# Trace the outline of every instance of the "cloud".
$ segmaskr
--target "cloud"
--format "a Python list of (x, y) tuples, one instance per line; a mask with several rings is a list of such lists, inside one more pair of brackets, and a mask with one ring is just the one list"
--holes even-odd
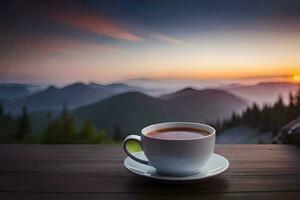
[[(143, 40), (144, 38), (133, 33), (127, 30), (122, 26), (96, 14), (90, 14), (88, 15), (76, 13), (66, 13), (62, 14), (56, 14), (51, 17), (60, 22), (73, 27), (79, 28), (83, 30), (95, 33), (116, 39), (128, 41), (133, 42), (138, 42)], [(184, 43), (184, 41), (168, 35), (159, 33), (155, 33), (151, 32), (145, 32), (145, 35), (153, 39), (161, 41), (166, 43), (178, 45)]]
[(128, 26), (123, 24), (123, 19), (115, 19), (118, 21), (112, 20), (107, 16), (105, 16), (97, 10), (88, 5), (87, 1), (80, 1), (64, 0), (60, 1), (59, 6), (57, 6), (57, 2), (47, 0), (42, 2), (34, 0), (28, 0), (24, 2), (30, 2), (23, 5), (29, 12), (35, 16), (45, 17), (53, 21), (64, 25), (82, 30), (88, 32), (96, 33), (97, 34), (115, 39), (126, 41), (134, 42), (138, 42), (144, 40), (157, 40), (166, 43), (178, 45), (184, 43), (184, 41), (169, 35), (163, 34), (147, 28), (146, 26), (135, 26), (131, 24), (130, 27), (134, 28), (135, 32), (128, 28)]
[(143, 40), (143, 38), (137, 35), (128, 29), (129, 28), (108, 18), (109, 17), (104, 16), (91, 6), (88, 1), (84, 1), (62, 0), (58, 2), (56, 1), (44, 0), (46, 1), (30, 0), (25, 0), (22, 5), (23, 10), (27, 10), (29, 14), (35, 17), (46, 18), (64, 25), (86, 31), (98, 34), (102, 36), (106, 36), (111, 38), (116, 39), (133, 42), (137, 42)]
[(142, 40), (143, 38), (127, 30), (122, 26), (115, 23), (96, 14), (86, 14), (78, 12), (78, 13), (73, 12), (70, 12), (66, 13), (53, 13), (50, 17), (55, 20), (61, 23), (77, 28), (90, 32), (96, 33), (105, 36), (110, 37), (116, 39), (128, 41), (133, 42), (138, 42)]
[(79, 50), (83, 50), (93, 48), (101, 50), (107, 52), (115, 50), (115, 48), (106, 45), (91, 43), (93, 42), (82, 41), (77, 39), (71, 38), (60, 38), (62, 39), (54, 38), (19, 38), (18, 43), (18, 45), (24, 48), (25, 49), (31, 49), (45, 53), (61, 53), (74, 51)]
[(161, 41), (168, 43), (177, 45), (182, 44), (186, 43), (185, 42), (174, 37), (169, 36), (164, 34), (156, 33), (152, 34), (151, 36), (154, 38)]

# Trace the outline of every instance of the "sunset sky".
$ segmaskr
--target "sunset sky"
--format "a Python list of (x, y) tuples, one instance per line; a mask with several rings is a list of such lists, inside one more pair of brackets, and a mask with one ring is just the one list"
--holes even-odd
[(0, 82), (36, 82), (67, 83), (75, 81), (87, 81), (108, 82), (140, 77), (178, 79), (233, 79), (263, 77), (291, 80), (300, 74), (300, 1), (294, 0), (262, 0), (258, 1), (246, 0), (188, 0), (184, 1), (178, 0), (149, 1), (137, 0), (117, 0), (101, 1), (97, 0), (77, 1), (46, 1), (21, 0), (1, 2), (0, 11)]

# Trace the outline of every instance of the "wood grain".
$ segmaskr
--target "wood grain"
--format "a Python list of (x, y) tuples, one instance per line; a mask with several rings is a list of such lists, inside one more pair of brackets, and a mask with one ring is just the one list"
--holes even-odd
[(216, 152), (228, 158), (231, 167), (220, 176), (201, 181), (193, 182), (183, 185), (168, 184), (136, 176), (126, 171), (123, 166), (123, 161), (126, 156), (119, 145), (112, 146), (108, 145), (0, 145), (0, 199), (126, 199), (225, 199), (300, 199), (300, 147), (285, 145), (216, 145)]

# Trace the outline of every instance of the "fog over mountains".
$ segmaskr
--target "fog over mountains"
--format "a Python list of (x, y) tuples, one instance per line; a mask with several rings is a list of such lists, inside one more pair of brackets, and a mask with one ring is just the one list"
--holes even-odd
[[(185, 93), (194, 92), (188, 89), (189, 87), (188, 82), (183, 82), (177, 86), (175, 81), (168, 82), (167, 80), (136, 79), (128, 81), (124, 81), (128, 84), (120, 83), (114, 83), (105, 85), (101, 84), (93, 83), (86, 84), (82, 83), (75, 83), (60, 88), (53, 86), (51, 86), (44, 88), (38, 86), (25, 84), (0, 84), (0, 100), (8, 112), (15, 113), (19, 113), (25, 104), (30, 112), (49, 110), (60, 110), (64, 102), (67, 103), (69, 108), (73, 109), (109, 98), (119, 94), (131, 91), (139, 92), (154, 97), (160, 97), (164, 99), (170, 98), (177, 95), (182, 95), (182, 91), (185, 87), (186, 89)], [(260, 105), (267, 103), (268, 104), (275, 102), (279, 95), (282, 95), (284, 99), (287, 99), (289, 92), (294, 92), (298, 89), (298, 85), (294, 83), (284, 82), (268, 82), (264, 83), (259, 83), (255, 85), (247, 85), (233, 84), (217, 87), (207, 87), (228, 92), (237, 96), (243, 99), (249, 104), (256, 102)], [(204, 90), (199, 85), (194, 83), (193, 88)], [(192, 85), (193, 81), (189, 84)]]
[[(224, 86), (199, 89), (199, 85), (195, 85), (191, 87), (186, 87), (184, 82), (180, 85), (173, 84), (170, 88), (166, 87), (169, 83), (165, 80), (160, 88), (162, 82), (148, 79), (136, 79), (126, 83), (99, 84), (95, 83), (76, 83), (61, 87), (50, 86), (43, 88), (38, 86), (22, 84), (0, 84), (0, 99), (5, 108), (5, 111), (15, 115), (20, 113), (22, 106), (26, 106), (30, 114), (34, 130), (41, 130), (47, 126), (47, 113), (51, 112), (54, 118), (61, 110), (64, 102), (67, 104), (70, 111), (76, 122), (78, 127), (86, 120), (91, 120), (94, 126), (100, 129), (104, 129), (111, 135), (116, 127), (121, 128), (121, 132), (125, 135), (135, 133), (145, 126), (154, 123), (170, 121), (181, 121), (204, 122), (222, 120), (231, 116), (233, 112), (240, 112), (254, 102), (261, 104), (265, 103), (272, 104), (281, 94), (284, 98), (288, 97), (289, 92), (298, 90), (298, 85), (293, 83), (277, 82), (260, 83), (253, 85), (230, 84)], [(153, 83), (151, 88), (149, 83)]]
[(0, 84), (0, 99), (10, 99), (23, 98), (32, 94), (42, 89), (41, 87), (35, 85), (25, 84), (11, 83), (7, 83), (5, 84)]
[(248, 102), (253, 103), (258, 103), (259, 105), (266, 104), (271, 104), (277, 100), (280, 94), (287, 103), (287, 100), (290, 92), (295, 92), (299, 89), (299, 85), (297, 84), (285, 82), (262, 82), (264, 83), (259, 83), (255, 85), (245, 86), (237, 84), (228, 86), (223, 88), (222, 89), (241, 97), (247, 100)]
[(70, 108), (73, 108), (85, 104), (91, 103), (100, 99), (102, 99), (113, 95), (114, 94), (110, 91), (102, 88), (90, 87), (86, 85), (77, 83), (70, 86), (65, 87), (60, 89), (53, 86), (49, 86), (46, 90), (20, 99), (16, 99), (9, 101), (4, 101), (4, 107), (11, 112), (18, 112), (24, 104), (25, 104), (30, 112), (44, 110), (56, 110), (60, 109), (63, 102), (66, 102)]

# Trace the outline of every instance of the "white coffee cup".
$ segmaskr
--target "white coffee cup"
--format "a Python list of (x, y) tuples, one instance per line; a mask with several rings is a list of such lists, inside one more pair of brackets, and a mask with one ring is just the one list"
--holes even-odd
[[(196, 174), (200, 172), (202, 166), (204, 166), (214, 151), (215, 139), (215, 134), (216, 132), (214, 128), (208, 125), (199, 123), (179, 122), (168, 122), (148, 126), (142, 129), (142, 136), (134, 135), (130, 135), (125, 138), (123, 145), (125, 151), (129, 157), (138, 162), (152, 166), (161, 174), (173, 176), (186, 176)], [(189, 139), (159, 139), (154, 137), (150, 137), (146, 134), (157, 130), (168, 129), (171, 128), (189, 128), (202, 130), (208, 132), (208, 134), (200, 137)], [(134, 156), (133, 154), (128, 151), (126, 143), (133, 140), (139, 142), (148, 160), (143, 160)]]

